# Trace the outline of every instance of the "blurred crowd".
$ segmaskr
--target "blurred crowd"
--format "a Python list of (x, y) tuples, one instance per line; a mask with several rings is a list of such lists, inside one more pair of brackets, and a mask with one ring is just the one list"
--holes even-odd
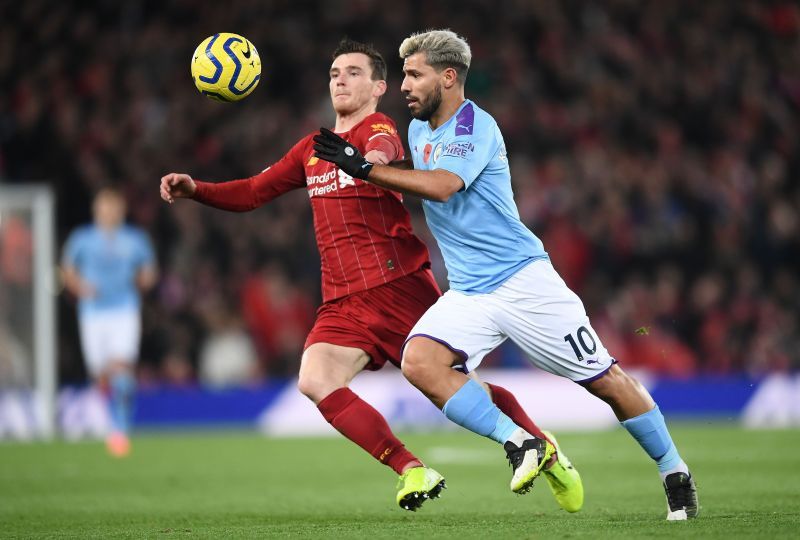
[[(302, 136), (333, 121), (326, 82), (331, 52), (343, 35), (374, 43), (389, 61), (389, 91), (381, 105), (404, 132), (409, 120), (400, 92), (399, 42), (414, 30), (448, 27), (469, 39), (474, 54), (466, 92), (497, 119), (507, 144), (517, 202), (524, 221), (541, 237), (557, 269), (583, 300), (607, 348), (626, 366), (640, 366), (673, 376), (745, 372), (756, 375), (800, 368), (800, 8), (792, 1), (534, 1), (385, 2), (366, 0), (193, 2), (189, 0), (0, 2), (0, 181), (4, 183), (50, 182), (58, 198), (58, 242), (75, 226), (90, 219), (90, 196), (103, 185), (118, 185), (129, 199), (129, 220), (146, 228), (157, 246), (161, 283), (146, 299), (140, 380), (151, 381), (229, 383), (293, 374), (319, 299), (319, 262), (306, 192), (300, 189), (252, 213), (232, 214), (185, 201), (166, 206), (158, 197), (159, 178), (168, 172), (187, 172), (203, 180), (250, 177), (278, 159)], [(222, 30), (246, 35), (258, 48), (264, 68), (259, 88), (241, 104), (221, 104), (205, 99), (195, 91), (188, 71), (191, 54), (202, 38)], [(84, 378), (74, 319), (74, 300), (60, 301), (60, 370), (63, 383)], [(446, 273), (417, 201), (408, 199), (417, 230), (430, 246), (438, 280), (446, 288)], [(484, 365), (522, 365), (517, 349), (505, 346)]]

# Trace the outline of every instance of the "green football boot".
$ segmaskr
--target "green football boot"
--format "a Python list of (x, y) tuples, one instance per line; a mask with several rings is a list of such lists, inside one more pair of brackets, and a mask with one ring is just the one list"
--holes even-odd
[(421, 507), (426, 500), (438, 498), (442, 490), (446, 488), (445, 480), (441, 474), (430, 468), (421, 466), (411, 468), (405, 471), (399, 478), (397, 486), (398, 491), (396, 499), (399, 506), (405, 510), (414, 511)]
[(580, 475), (560, 448), (553, 434), (547, 431), (542, 431), (555, 447), (557, 454), (557, 461), (550, 467), (543, 471), (551, 490), (558, 504), (565, 510), (572, 513), (577, 512), (582, 508), (584, 499), (584, 492)]

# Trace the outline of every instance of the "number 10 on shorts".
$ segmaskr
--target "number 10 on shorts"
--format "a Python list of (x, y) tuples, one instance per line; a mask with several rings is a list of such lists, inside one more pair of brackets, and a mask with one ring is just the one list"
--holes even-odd
[[(581, 326), (576, 332), (577, 340), (570, 334), (564, 336), (564, 341), (568, 342), (572, 348), (578, 361), (583, 361), (584, 357), (581, 349), (589, 355), (591, 355), (595, 353), (597, 349), (595, 340), (589, 331), (585, 326)], [(580, 350), (578, 345), (578, 344), (580, 344)]]

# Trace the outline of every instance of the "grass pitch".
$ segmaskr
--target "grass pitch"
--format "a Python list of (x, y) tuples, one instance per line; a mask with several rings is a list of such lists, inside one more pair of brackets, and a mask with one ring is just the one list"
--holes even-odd
[(559, 433), (559, 442), (581, 472), (586, 490), (586, 506), (574, 516), (560, 511), (542, 477), (529, 495), (516, 496), (507, 489), (510, 473), (499, 445), (465, 432), (404, 436), (407, 446), (446, 476), (449, 488), (440, 500), (429, 502), (415, 514), (398, 509), (394, 502), (396, 476), (343, 438), (303, 439), (268, 439), (249, 433), (144, 434), (135, 437), (132, 456), (120, 461), (107, 456), (101, 443), (0, 444), (0, 538), (247, 538), (282, 537), (301, 538), (509, 538), (616, 537), (783, 538), (800, 536), (800, 431), (746, 431), (730, 425), (673, 424), (672, 434), (698, 481), (701, 507), (700, 518), (689, 522), (665, 522), (666, 503), (655, 467), (623, 429), (597, 433)]

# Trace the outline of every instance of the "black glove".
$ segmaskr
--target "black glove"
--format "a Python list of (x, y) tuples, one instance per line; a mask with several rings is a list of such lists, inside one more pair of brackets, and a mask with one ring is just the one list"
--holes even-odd
[(313, 147), (316, 157), (335, 164), (343, 171), (353, 177), (366, 180), (374, 164), (366, 160), (355, 146), (349, 143), (331, 131), (323, 127), (318, 134), (313, 137), (315, 143)]

